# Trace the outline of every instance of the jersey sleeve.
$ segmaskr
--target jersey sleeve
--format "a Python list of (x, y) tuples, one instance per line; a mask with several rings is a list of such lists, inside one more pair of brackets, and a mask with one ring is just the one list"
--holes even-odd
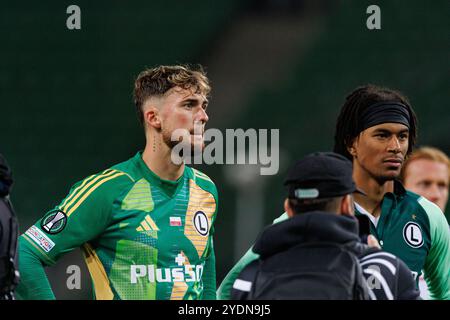
[(253, 252), (252, 246), (245, 254), (233, 267), (226, 276), (219, 287), (217, 291), (217, 298), (220, 300), (230, 300), (231, 296), (232, 288), (234, 283), (243, 269), (249, 264), (253, 261), (258, 259), (259, 255)]
[(430, 295), (432, 299), (446, 300), (450, 300), (450, 234), (449, 227), (444, 215), (438, 206), (422, 197), (419, 202), (427, 213), (429, 219), (430, 227), (431, 245), (424, 267), (424, 276), (430, 291)]
[[(232, 288), (234, 283), (243, 269), (253, 261), (257, 260), (259, 257), (259, 255), (253, 251), (253, 247), (251, 247), (239, 261), (234, 266), (225, 277), (217, 291), (217, 296), (219, 300), (229, 300), (231, 297)], [(273, 222), (274, 224), (285, 220), (288, 218), (287, 213), (283, 213), (280, 217), (276, 218)]]
[(40, 259), (44, 265), (53, 265), (60, 256), (99, 236), (109, 224), (111, 209), (113, 202), (124, 183), (130, 182), (125, 173), (115, 170), (107, 170), (100, 174), (91, 176), (75, 184), (71, 189), (68, 195), (61, 203), (51, 210), (33, 225), (21, 236), (23, 240), (27, 242), (28, 246)]
[(44, 267), (39, 257), (33, 251), (33, 247), (22, 237), (20, 237), (18, 246), (20, 254), (19, 264), (20, 276), (20, 282), (16, 289), (16, 298), (19, 300), (27, 300), (31, 299), (36, 300), (51, 300), (56, 299), (54, 295), (44, 269)]

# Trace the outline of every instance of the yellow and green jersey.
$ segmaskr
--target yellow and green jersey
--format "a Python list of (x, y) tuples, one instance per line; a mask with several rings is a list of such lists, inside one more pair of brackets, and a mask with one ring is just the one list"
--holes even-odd
[(96, 299), (215, 299), (215, 259), (213, 245), (214, 222), (217, 214), (218, 202), (217, 190), (214, 183), (204, 174), (186, 165), (183, 175), (176, 181), (163, 180), (153, 173), (144, 162), (139, 151), (135, 157), (76, 183), (64, 200), (23, 234), (20, 240), (20, 251), (27, 259), (21, 264), (22, 283), (18, 289), (19, 296), (24, 299), (33, 298), (32, 279), (34, 270), (26, 265), (28, 255), (33, 255), (44, 265), (53, 265), (65, 253), (81, 245), (92, 280)]

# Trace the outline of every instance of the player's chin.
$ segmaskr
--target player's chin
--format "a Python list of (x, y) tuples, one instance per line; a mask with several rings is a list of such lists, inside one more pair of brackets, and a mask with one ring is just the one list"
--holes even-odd
[(382, 180), (392, 180), (397, 179), (400, 175), (400, 169), (396, 168), (388, 168), (386, 171), (385, 169), (381, 175), (384, 179)]

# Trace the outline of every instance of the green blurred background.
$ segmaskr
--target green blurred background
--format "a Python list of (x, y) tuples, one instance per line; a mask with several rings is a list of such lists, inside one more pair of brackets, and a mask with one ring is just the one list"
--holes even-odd
[[(21, 232), (61, 200), (74, 182), (131, 157), (144, 146), (144, 138), (135, 113), (131, 95), (134, 79), (142, 69), (160, 64), (199, 63), (205, 66), (213, 86), (212, 98), (209, 109), (209, 128), (280, 129), (281, 166), (278, 175), (252, 177), (245, 183), (234, 178), (247, 170), (244, 166), (217, 165), (197, 167), (215, 180), (219, 191), (220, 207), (215, 236), (218, 285), (226, 273), (251, 244), (261, 228), (282, 213), (282, 203), (285, 193), (281, 183), (291, 161), (309, 152), (331, 149), (335, 120), (346, 95), (358, 85), (372, 83), (398, 89), (408, 96), (419, 118), (419, 144), (439, 147), (448, 154), (450, 149), (449, 68), (449, 2), (444, 0), (426, 1), (297, 0), (135, 1), (63, 1), (1, 4), (0, 17), (0, 149), (12, 167), (15, 180), (12, 198), (19, 216)], [(90, 299), (90, 281), (80, 253), (75, 251), (47, 271), (58, 299)], [(83, 271), (82, 290), (68, 290), (65, 285), (69, 264), (79, 264)], [(81, 9), (81, 30), (68, 30), (66, 7), (76, 3)], [(375, 3), (381, 8), (381, 30), (368, 30), (366, 8)]]

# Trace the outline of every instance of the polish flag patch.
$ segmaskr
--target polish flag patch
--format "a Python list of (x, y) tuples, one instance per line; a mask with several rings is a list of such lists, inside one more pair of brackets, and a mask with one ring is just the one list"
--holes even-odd
[(182, 225), (181, 218), (182, 217), (170, 217), (170, 226), (180, 226)]

